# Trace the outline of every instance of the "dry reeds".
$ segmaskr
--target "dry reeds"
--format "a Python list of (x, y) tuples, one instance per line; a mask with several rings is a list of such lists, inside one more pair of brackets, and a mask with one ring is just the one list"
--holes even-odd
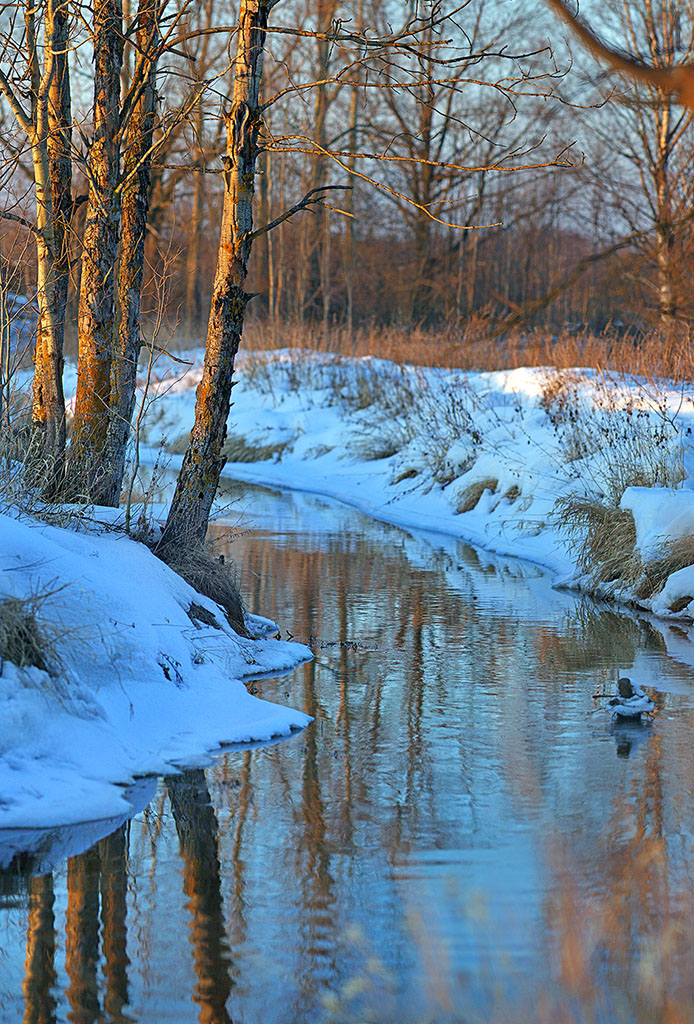
[(640, 578), (642, 569), (641, 559), (635, 551), (636, 539), (636, 529), (633, 516), (630, 511), (611, 506), (591, 496), (569, 495), (558, 499), (554, 506), (553, 519), (557, 527), (568, 536), (576, 552), (579, 569), (588, 574), (594, 584), (613, 583), (632, 585)]
[[(235, 568), (223, 560), (223, 556), (216, 557), (210, 547), (204, 544), (168, 544), (155, 543), (148, 545), (154, 554), (187, 582), (194, 590), (213, 601), (222, 608), (229, 624), (236, 633), (245, 637), (249, 636), (246, 626), (243, 605), (237, 584)], [(204, 621), (197, 615), (197, 621)]]
[(457, 514), (461, 514), (470, 511), (476, 507), (480, 500), (485, 490), (490, 490), (493, 494), (496, 490), (498, 485), (498, 480), (494, 478), (487, 478), (473, 483), (463, 490), (458, 499), (456, 507)]
[[(673, 573), (690, 566), (694, 565), (694, 536), (685, 536), (669, 543), (660, 556), (647, 562), (643, 566), (643, 575), (636, 589), (636, 596), (640, 598), (647, 598), (662, 591), (668, 579)], [(669, 609), (674, 612), (681, 611), (693, 598), (689, 597), (680, 599)]]
[(654, 331), (643, 335), (625, 335), (609, 329), (600, 334), (566, 332), (553, 334), (541, 329), (524, 332), (515, 329), (498, 336), (484, 320), (465, 323), (453, 323), (434, 329), (406, 326), (362, 326), (351, 332), (337, 324), (326, 332), (318, 325), (249, 321), (244, 328), (244, 347), (247, 352), (258, 353), (278, 348), (293, 348), (360, 358), (373, 356), (411, 365), (481, 370), (513, 369), (522, 366), (552, 366), (558, 369), (594, 367), (651, 378), (667, 377), (677, 382), (694, 378), (694, 352), (686, 333)]

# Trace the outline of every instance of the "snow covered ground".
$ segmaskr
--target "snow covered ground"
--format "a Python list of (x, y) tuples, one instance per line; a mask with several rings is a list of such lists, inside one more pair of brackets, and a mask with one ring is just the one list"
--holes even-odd
[[(560, 582), (643, 607), (661, 616), (691, 622), (694, 618), (694, 464), (690, 439), (694, 438), (694, 396), (668, 382), (611, 376), (594, 371), (534, 368), (490, 373), (404, 367), (373, 358), (354, 360), (287, 350), (241, 358), (228, 430), (226, 475), (240, 480), (322, 493), (392, 523), (450, 533), (491, 550), (528, 559), (548, 567)], [(176, 469), (193, 421), (195, 390), (201, 371), (201, 353), (192, 353), (190, 370), (153, 383), (143, 429), (150, 463), (155, 449)], [(613, 559), (601, 557), (601, 544)]]
[[(608, 377), (593, 371), (532, 369), (484, 373), (402, 367), (377, 359), (354, 360), (290, 351), (241, 358), (228, 430), (226, 475), (237, 479), (325, 494), (389, 522), (464, 538), (495, 552), (521, 557), (549, 567), (557, 581), (640, 606), (685, 626), (694, 620), (694, 466), (690, 443), (694, 422), (694, 401), (682, 388), (663, 382)], [(286, 671), (311, 655), (307, 648), (270, 639), (242, 640), (228, 628), (218, 608), (195, 592), (148, 551), (110, 527), (106, 509), (71, 531), (24, 517), (7, 507), (0, 517), (0, 601), (14, 600), (39, 623), (48, 652), (45, 666), (18, 669), (6, 659), (0, 674), (0, 827), (48, 825), (127, 815), (141, 797), (126, 783), (203, 757), (221, 744), (271, 739), (307, 724), (306, 715), (249, 696), (243, 678)], [(145, 395), (140, 426), (141, 471), (132, 492), (155, 512), (157, 464), (178, 468), (192, 422), (202, 353), (192, 353), (188, 372), (159, 363)], [(215, 629), (191, 616), (191, 604), (203, 605), (223, 628)], [(74, 368), (67, 368), (66, 393), (74, 382)], [(267, 622), (255, 620), (256, 632), (267, 632)]]
[[(19, 668), (6, 658), (0, 668), (0, 828), (55, 825), (130, 814), (137, 810), (138, 790), (125, 786), (138, 776), (171, 772), (177, 765), (193, 763), (224, 744), (266, 740), (288, 734), (310, 721), (304, 714), (250, 696), (242, 679), (283, 672), (312, 656), (307, 648), (269, 638), (254, 640), (239, 637), (230, 629), (219, 607), (194, 591), (142, 545), (97, 524), (79, 530), (63, 529), (23, 517), (0, 515), (0, 603), (0, 631), (7, 628), (8, 612), (15, 611), (28, 634), (38, 629), (44, 664)], [(215, 618), (218, 629), (194, 619), (201, 605)], [(269, 632), (273, 624), (251, 617), (250, 625), (260, 634)], [(31, 648), (31, 636), (25, 637), (24, 646)]]

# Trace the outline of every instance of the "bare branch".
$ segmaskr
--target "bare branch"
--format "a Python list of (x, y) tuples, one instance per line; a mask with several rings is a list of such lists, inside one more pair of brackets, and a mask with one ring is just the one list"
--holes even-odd
[(694, 111), (694, 64), (689, 63), (669, 68), (660, 68), (651, 66), (608, 46), (581, 20), (570, 12), (562, 0), (546, 0), (563, 20), (568, 23), (576, 34), (598, 59), (606, 61), (610, 67), (635, 79), (639, 82), (659, 89), (665, 92), (675, 93), (680, 103), (689, 109)]
[(33, 136), (34, 128), (31, 118), (26, 112), (13, 90), (8, 80), (0, 69), (0, 91), (5, 97), (20, 126), (31, 140)]
[[(267, 233), (299, 212), (313, 205), (324, 206), (323, 197), (315, 194), (336, 190), (348, 191), (353, 187), (346, 185), (324, 185), (312, 189), (305, 195), (303, 199), (271, 222), (246, 236), (246, 240), (250, 242)], [(350, 217), (355, 215), (342, 211), (338, 211)]]
[(3, 219), (15, 222), (20, 224), (29, 230), (36, 238), (40, 237), (39, 232), (36, 226), (32, 224), (24, 218), (18, 215), (5, 211), (0, 210), (0, 219)]

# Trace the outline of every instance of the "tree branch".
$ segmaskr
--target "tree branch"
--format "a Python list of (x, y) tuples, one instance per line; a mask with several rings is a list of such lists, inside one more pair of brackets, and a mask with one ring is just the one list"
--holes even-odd
[[(334, 190), (351, 190), (352, 186), (344, 185), (324, 185), (312, 189), (304, 196), (302, 200), (271, 222), (246, 236), (245, 240), (251, 242), (260, 236), (267, 233), (297, 213), (313, 205), (323, 205), (323, 195), (312, 198), (317, 193), (322, 193)], [(341, 211), (345, 216), (354, 217), (354, 215), (345, 211)]]

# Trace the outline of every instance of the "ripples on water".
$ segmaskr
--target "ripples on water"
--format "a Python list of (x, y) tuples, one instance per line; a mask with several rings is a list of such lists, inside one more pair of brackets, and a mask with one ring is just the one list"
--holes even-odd
[[(228, 753), (211, 764), (160, 781), (154, 798), (143, 812), (65, 863), (57, 850), (81, 850), (114, 824), (43, 837), (36, 855), (17, 856), (2, 877), (0, 903), (0, 1005), (3, 1022), (258, 1022), (583, 1021), (693, 1020), (692, 780), (692, 671), (668, 655), (664, 629), (556, 592), (536, 568), (486, 556), (450, 539), (410, 535), (318, 499), (245, 489), (243, 521), (254, 520), (257, 530), (220, 543), (241, 567), (247, 605), (272, 617), (299, 639), (316, 638), (316, 660), (287, 677), (253, 683), (264, 697), (304, 709), (316, 723), (284, 744)], [(636, 662), (660, 678), (659, 716), (651, 729), (614, 728), (594, 697)]]

